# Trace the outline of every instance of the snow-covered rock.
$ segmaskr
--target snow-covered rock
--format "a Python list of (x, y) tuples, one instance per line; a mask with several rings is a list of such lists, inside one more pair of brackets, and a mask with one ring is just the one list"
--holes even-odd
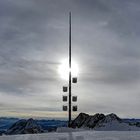
[(104, 114), (100, 114), (98, 113), (92, 116), (89, 116), (86, 120), (83, 125), (83, 127), (94, 128), (101, 119), (102, 121), (105, 117), (105, 115)]
[(71, 124), (72, 128), (92, 128), (93, 130), (104, 131), (116, 131), (114, 130), (121, 131), (140, 131), (140, 127), (138, 127), (135, 125), (130, 125), (130, 124), (123, 121), (124, 120), (120, 118), (115, 114), (109, 114), (105, 116), (104, 114), (100, 114), (98, 113), (92, 116), (88, 115), (89, 114), (80, 113), (77, 118), (73, 121), (72, 122)]
[(94, 128), (99, 121), (105, 118), (105, 115), (104, 114), (100, 114), (98, 113), (92, 116), (89, 115), (84, 113), (80, 113), (76, 119), (72, 121), (71, 126), (72, 128), (76, 128), (76, 127), (80, 128), (81, 127), (85, 127)]
[(32, 119), (24, 120), (20, 120), (14, 124), (7, 130), (6, 134), (10, 135), (17, 134), (27, 134), (42, 133), (43, 132), (42, 128), (39, 126), (41, 125), (39, 125), (31, 118)]
[(75, 120), (72, 121), (71, 127), (74, 128), (78, 127), (79, 128), (83, 126), (85, 122), (89, 117), (89, 115), (84, 113), (80, 113)]

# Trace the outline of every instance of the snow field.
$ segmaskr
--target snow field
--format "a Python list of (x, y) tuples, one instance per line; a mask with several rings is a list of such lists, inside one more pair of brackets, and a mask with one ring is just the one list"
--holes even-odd
[(140, 132), (138, 131), (96, 131), (90, 130), (92, 131), (85, 131), (73, 132), (57, 133), (52, 133), (38, 134), (34, 134), (18, 135), (2, 136), (1, 135), (0, 140), (140, 140)]

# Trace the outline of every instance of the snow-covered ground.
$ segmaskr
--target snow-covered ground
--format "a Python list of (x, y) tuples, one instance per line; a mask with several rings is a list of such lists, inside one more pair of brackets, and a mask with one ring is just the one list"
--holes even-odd
[(32, 134), (34, 135), (28, 134), (24, 135), (6, 136), (0, 136), (0, 140), (140, 140), (140, 131), (95, 131), (91, 130), (93, 131), (81, 131), (73, 132), (57, 133), (53, 133), (37, 134)]

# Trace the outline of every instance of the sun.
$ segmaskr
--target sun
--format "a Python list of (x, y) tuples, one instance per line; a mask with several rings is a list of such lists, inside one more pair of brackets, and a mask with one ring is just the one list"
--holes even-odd
[[(67, 59), (66, 59), (62, 60), (62, 61), (58, 68), (58, 72), (61, 78), (65, 80), (68, 80), (69, 76), (70, 68), (69, 69), (69, 64)], [(72, 77), (77, 77), (79, 72), (78, 63), (77, 65), (76, 61), (72, 61), (71, 67), (71, 71)]]

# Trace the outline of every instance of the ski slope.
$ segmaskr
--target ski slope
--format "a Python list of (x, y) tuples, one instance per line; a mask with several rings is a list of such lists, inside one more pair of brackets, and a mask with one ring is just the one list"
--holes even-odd
[(35, 134), (31, 135), (31, 134), (22, 135), (18, 135), (12, 136), (14, 135), (6, 136), (0, 136), (0, 140), (140, 140), (140, 132), (138, 131), (81, 131), (77, 132), (73, 132), (57, 133), (51, 133), (39, 134)]

